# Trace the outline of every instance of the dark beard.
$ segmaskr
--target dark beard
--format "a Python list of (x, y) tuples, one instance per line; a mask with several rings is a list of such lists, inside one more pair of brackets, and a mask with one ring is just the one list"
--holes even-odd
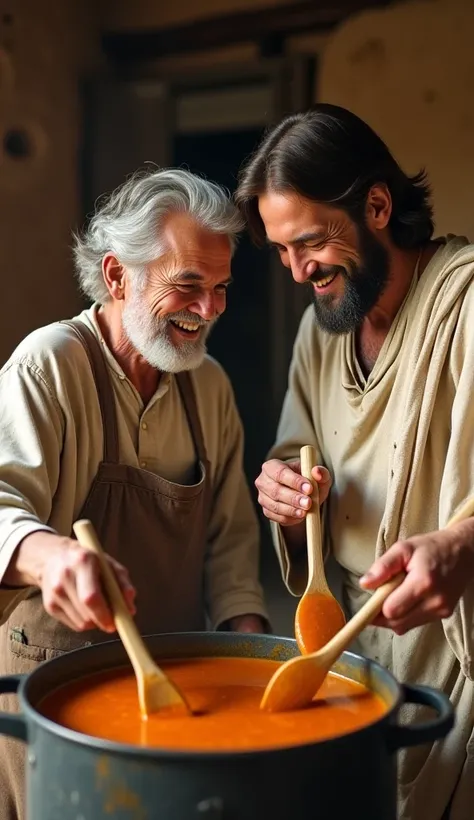
[(343, 295), (339, 302), (335, 305), (333, 295), (319, 295), (313, 290), (313, 302), (316, 321), (323, 331), (333, 334), (345, 334), (353, 332), (358, 329), (367, 315), (377, 303), (385, 289), (389, 279), (389, 262), (387, 250), (373, 235), (365, 225), (359, 225), (358, 230), (358, 242), (361, 261), (359, 266), (352, 262), (347, 263), (350, 272), (340, 266), (321, 265), (310, 280), (315, 282), (320, 278), (338, 273), (343, 277), (345, 286)]

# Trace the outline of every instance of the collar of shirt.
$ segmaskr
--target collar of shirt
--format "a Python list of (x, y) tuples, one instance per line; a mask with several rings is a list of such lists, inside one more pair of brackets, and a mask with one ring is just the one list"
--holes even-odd
[[(121, 381), (125, 381), (129, 384), (133, 391), (137, 393), (136, 389), (132, 383), (128, 378), (108, 347), (102, 335), (97, 318), (97, 311), (100, 305), (95, 303), (88, 309), (83, 311), (78, 318), (86, 323), (89, 328), (93, 331), (103, 347), (108, 365)], [(162, 373), (157, 390), (149, 403), (149, 406), (168, 392), (171, 381), (171, 374), (167, 373)]]

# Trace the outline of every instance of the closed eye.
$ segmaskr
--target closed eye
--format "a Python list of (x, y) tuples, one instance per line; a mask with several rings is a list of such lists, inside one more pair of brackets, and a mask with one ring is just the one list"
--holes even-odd
[[(192, 283), (188, 284), (184, 283), (180, 283), (178, 286), (180, 291), (185, 292), (191, 292), (201, 290), (201, 287), (196, 283)], [(225, 293), (232, 283), (230, 282), (226, 282), (218, 284), (214, 288), (215, 292), (221, 293)]]
[(180, 283), (178, 286), (181, 291), (186, 292), (191, 292), (198, 289), (198, 287), (196, 283), (188, 284)]

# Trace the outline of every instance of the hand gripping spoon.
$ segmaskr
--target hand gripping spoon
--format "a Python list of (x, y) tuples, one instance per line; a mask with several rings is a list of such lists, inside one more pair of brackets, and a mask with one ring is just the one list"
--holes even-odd
[(139, 704), (142, 717), (146, 719), (149, 715), (164, 709), (171, 709), (182, 716), (183, 712), (190, 714), (191, 710), (185, 699), (173, 683), (156, 664), (150, 654), (130, 614), (114, 574), (106, 558), (91, 522), (84, 519), (74, 523), (73, 528), (78, 541), (97, 555), (100, 565), (103, 583), (107, 599), (113, 614), (115, 625), (132, 664), (137, 680)]

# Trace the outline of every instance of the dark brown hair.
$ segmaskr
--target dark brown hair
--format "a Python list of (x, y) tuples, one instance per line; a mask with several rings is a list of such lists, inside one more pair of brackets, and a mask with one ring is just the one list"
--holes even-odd
[(386, 184), (392, 199), (392, 210), (389, 226), (394, 244), (403, 249), (414, 248), (429, 240), (434, 230), (430, 191), (424, 170), (411, 177), (404, 173), (381, 138), (363, 121), (350, 111), (335, 105), (320, 103), (305, 112), (289, 116), (266, 134), (255, 153), (241, 170), (235, 198), (257, 245), (265, 241), (265, 229), (258, 210), (258, 197), (267, 191), (294, 191), (308, 199), (343, 209), (358, 223), (364, 220), (364, 211), (368, 193), (374, 184)]

